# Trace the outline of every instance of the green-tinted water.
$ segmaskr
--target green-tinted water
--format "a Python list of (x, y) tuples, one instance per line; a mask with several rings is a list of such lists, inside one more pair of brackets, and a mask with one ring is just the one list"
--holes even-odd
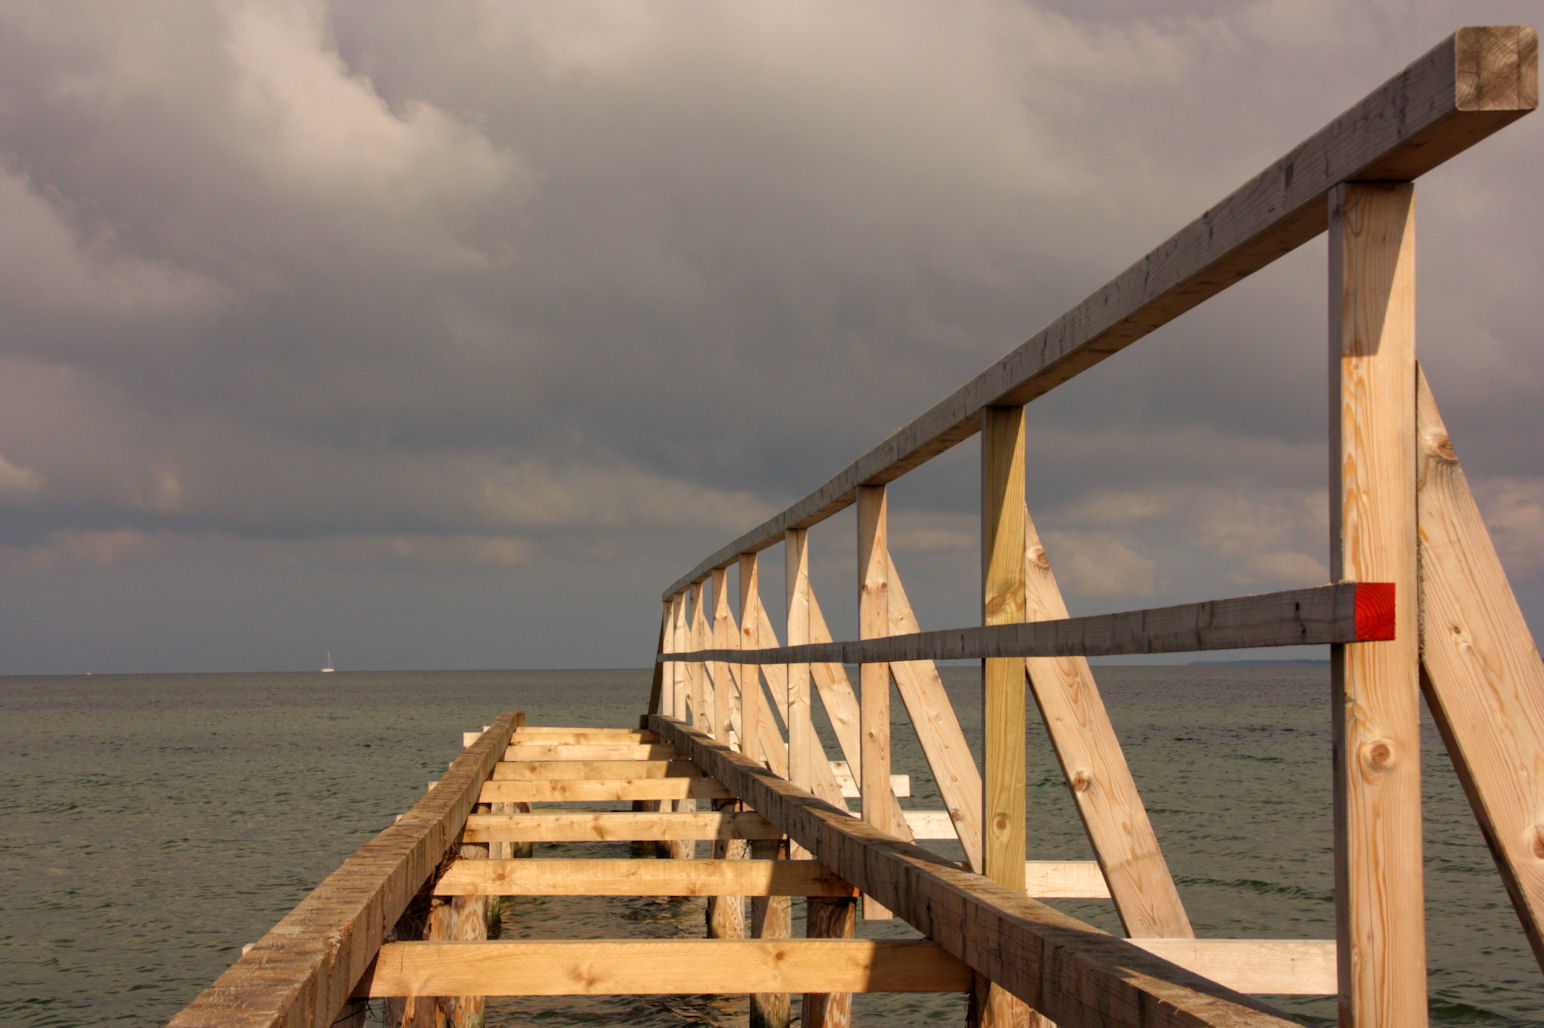
[[(633, 725), (648, 693), (645, 671), (520, 672), (0, 678), (0, 881), (0, 1023), (24, 1025), (143, 1024), (166, 1020), (360, 844), (412, 804), (458, 750), (461, 731), (478, 728), (500, 710), (527, 710), (536, 724)], [(1099, 669), (1102, 689), (1193, 921), (1202, 935), (1321, 939), (1333, 934), (1327, 671), (1314, 665)], [(1433, 732), (1427, 748), (1427, 867), (1434, 1024), (1536, 1024), (1544, 1010), (1542, 980)], [(524, 899), (506, 903), (508, 935), (534, 937), (699, 934), (700, 901)], [(739, 999), (528, 1000), (495, 1006), (490, 1024), (540, 1017), (546, 1023), (720, 1024), (744, 1009)], [(1082, 858), (1088, 851), (1040, 727), (1030, 726), (1031, 858)], [(858, 997), (859, 1020), (918, 1025), (964, 1014), (957, 997)], [(937, 807), (936, 795), (897, 701), (895, 771), (913, 774), (913, 808)], [(945, 670), (971, 744), (979, 746), (979, 707), (973, 670)], [(1333, 1001), (1295, 998), (1278, 1002), (1313, 1024), (1333, 1019)], [(1118, 928), (1107, 903), (1061, 904), (1104, 928)], [(864, 934), (901, 933), (901, 924), (869, 923)]]

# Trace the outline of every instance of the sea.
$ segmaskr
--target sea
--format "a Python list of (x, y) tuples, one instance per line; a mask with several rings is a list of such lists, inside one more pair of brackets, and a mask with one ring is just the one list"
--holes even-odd
[[(525, 711), (531, 724), (633, 726), (648, 699), (649, 671), (631, 669), (35, 677), (0, 678), (0, 1026), (146, 1025), (165, 1022), (352, 852), (412, 805), (459, 751), (462, 731), (479, 730), (501, 711)], [(1251, 938), (1333, 937), (1329, 670), (1323, 663), (1097, 667), (1102, 692), (1193, 923), (1201, 936)], [(1523, 1026), (1544, 1023), (1544, 983), (1439, 739), (1428, 723), (1423, 752), (1431, 1016), (1435, 1025)], [(702, 936), (702, 900), (526, 898), (502, 901), (504, 938)], [(489, 1025), (743, 1025), (743, 996), (490, 999)], [(1027, 727), (1030, 858), (1087, 859), (1091, 854), (1040, 724)], [(963, 1024), (963, 997), (857, 996), (855, 1021), (888, 1025)], [(911, 808), (939, 809), (924, 760), (896, 701), (894, 770), (912, 775)], [(979, 670), (945, 667), (944, 678), (967, 736), (980, 753)], [(1307, 1025), (1334, 1024), (1333, 997), (1271, 997), (1266, 1000)], [(1057, 901), (1064, 910), (1107, 929), (1119, 930), (1108, 901)], [(904, 936), (904, 922), (861, 922), (861, 935)], [(537, 856), (563, 856), (567, 847), (547, 846)]]

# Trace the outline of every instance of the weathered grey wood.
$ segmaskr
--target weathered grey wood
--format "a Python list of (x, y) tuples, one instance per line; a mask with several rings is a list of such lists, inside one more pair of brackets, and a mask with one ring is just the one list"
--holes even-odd
[(1059, 620), (938, 630), (874, 639), (731, 651), (702, 650), (681, 656), (696, 660), (718, 659), (730, 651), (743, 663), (847, 663), (1016, 657), (1095, 656), (1335, 643), (1388, 638), (1389, 625), (1379, 617), (1391, 594), (1381, 583), (1345, 583), (1264, 594)]
[(331, 1026), (392, 926), (456, 840), (476, 802), (477, 793), (506, 746), (519, 715), (501, 714), (477, 743), (464, 751), (440, 780), (440, 784), (397, 821), (350, 857), (171, 1022), (177, 1028), (212, 1028), (250, 1024)]
[(936, 943), (1067, 1028), (1121, 1025), (1149, 1028), (1192, 1028), (1199, 1025), (1284, 1028), (1292, 1023), (1253, 999), (1230, 991), (1043, 904), (969, 872), (921, 848), (887, 837), (680, 723), (652, 717), (650, 723), (705, 770), (728, 785), (793, 840), (815, 852), (830, 870), (876, 898)]
[(1538, 106), (1537, 33), (1529, 26), (1463, 27), (1051, 324), (854, 462), (810, 495), (714, 553), (665, 591), (667, 597), (744, 553), (761, 551), (779, 541), (786, 530), (810, 527), (853, 503), (857, 486), (885, 484), (978, 432), (980, 412), (987, 406), (1027, 403), (1324, 232), (1328, 191), (1343, 180), (1413, 180)]

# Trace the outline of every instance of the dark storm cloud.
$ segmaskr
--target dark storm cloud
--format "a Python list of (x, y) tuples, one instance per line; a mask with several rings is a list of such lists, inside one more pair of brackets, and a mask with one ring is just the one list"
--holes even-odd
[[(227, 3), (20, 3), (0, 11), (0, 528), (0, 565), (10, 598), (32, 594), (37, 612), (5, 642), (5, 662), (19, 671), (72, 635), (44, 618), (84, 592), (158, 581), (196, 615), (243, 582), (285, 596), (284, 567), (308, 568), (304, 586), (334, 598), (398, 589), (447, 607), (545, 605), (499, 631), (425, 642), (426, 664), (644, 661), (658, 590), (702, 555), (808, 490), (1081, 298), (1470, 17), (1462, 4), (1051, 4)], [(1324, 568), (1324, 259), (1319, 243), (1032, 406), (1030, 498), (1075, 603), (1298, 584)], [(1422, 355), (1516, 573), (1533, 582), (1544, 537), (1544, 464), (1539, 449), (1540, 212), (1532, 193), (1541, 131), (1530, 118), (1421, 186)], [(922, 578), (976, 561), (969, 459), (898, 488), (897, 547)], [(140, 626), (136, 647), (178, 667), (181, 631)], [(625, 629), (594, 652), (584, 622), (598, 616)], [(471, 588), (463, 576), (478, 565), (508, 572)]]

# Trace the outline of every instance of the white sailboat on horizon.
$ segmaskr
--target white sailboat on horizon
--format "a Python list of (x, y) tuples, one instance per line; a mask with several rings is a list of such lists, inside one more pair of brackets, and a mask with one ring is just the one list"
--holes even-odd
[(320, 670), (324, 673), (329, 673), (335, 671), (332, 658), (329, 649), (327, 653), (325, 665)]

